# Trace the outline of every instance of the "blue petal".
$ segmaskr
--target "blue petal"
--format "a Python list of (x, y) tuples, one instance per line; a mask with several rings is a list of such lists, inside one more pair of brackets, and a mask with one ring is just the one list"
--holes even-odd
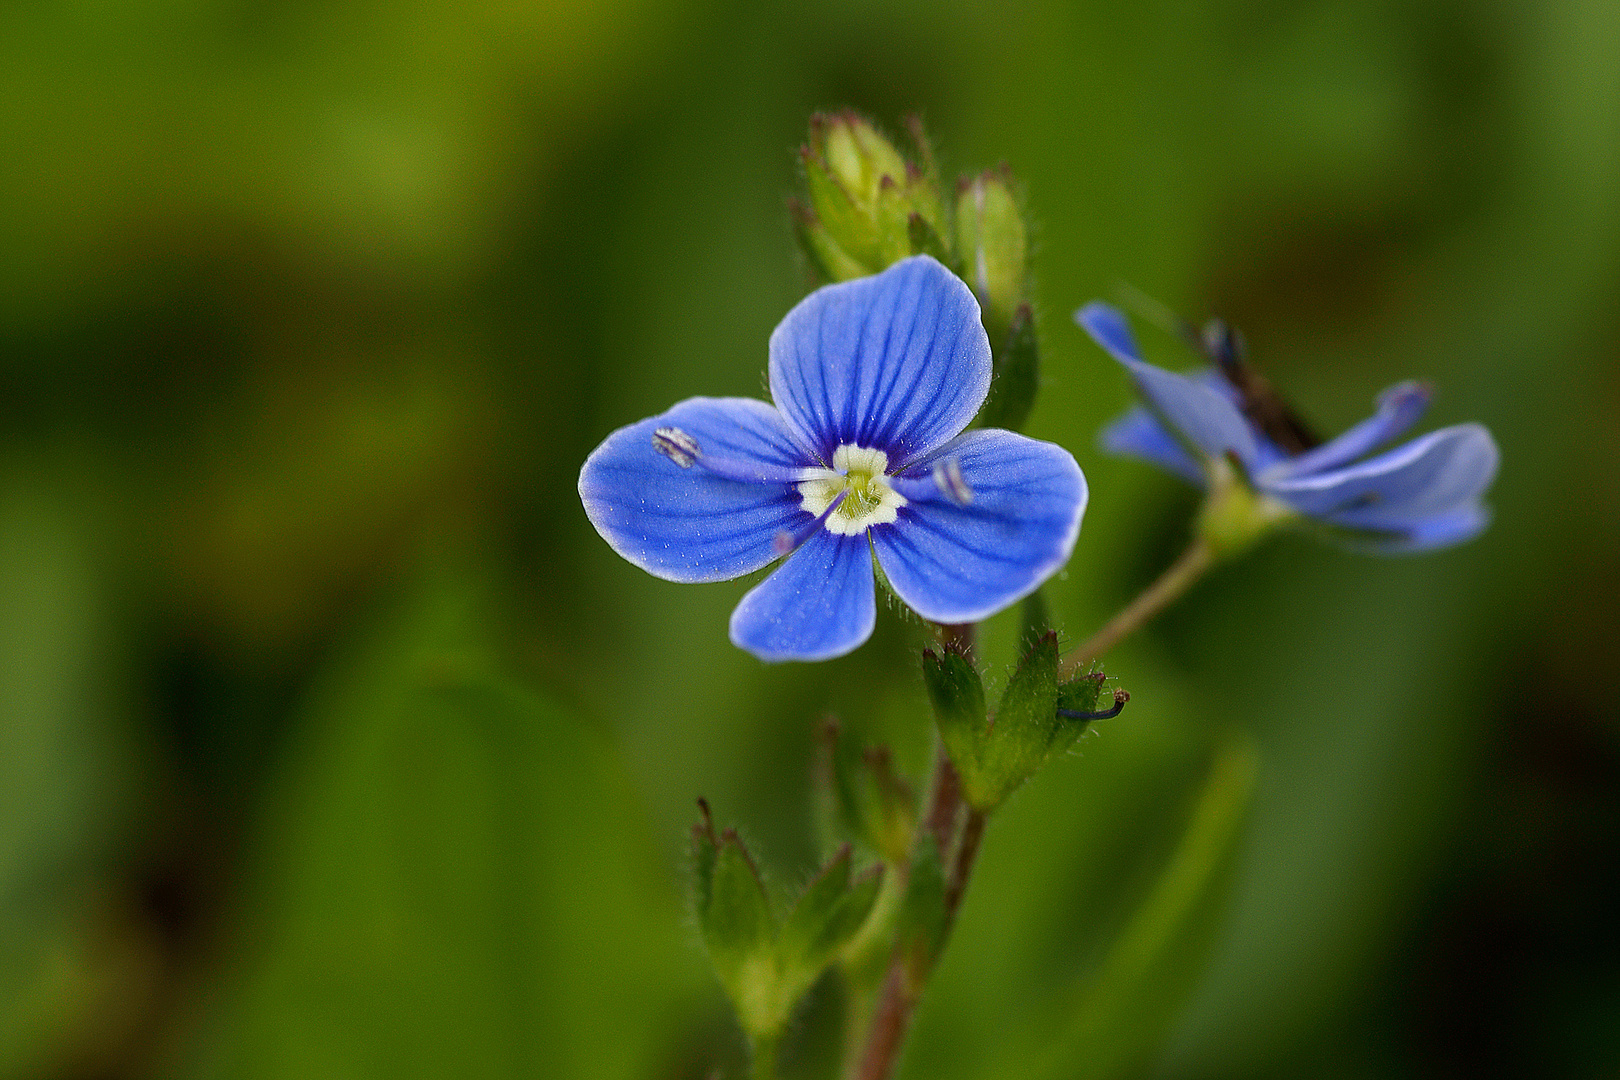
[(1387, 389), (1379, 396), (1375, 415), (1353, 427), (1331, 441), (1290, 459), (1271, 474), (1275, 477), (1304, 475), (1334, 469), (1353, 461), (1407, 430), (1419, 419), (1429, 403), (1431, 390), (1419, 382), (1403, 382)]
[(1405, 532), (1419, 527), (1426, 519), (1449, 514), (1475, 501), (1489, 486), (1497, 469), (1500, 454), (1489, 432), (1478, 424), (1464, 424), (1436, 431), (1360, 464), (1321, 474), (1274, 480), (1262, 477), (1260, 489), (1306, 514), (1347, 527)]
[(1145, 407), (1136, 406), (1103, 429), (1098, 438), (1102, 448), (1114, 454), (1139, 458), (1165, 469), (1200, 487), (1207, 486), (1207, 477), (1204, 469)]
[(614, 431), (589, 457), (580, 472), (579, 491), (587, 516), (608, 544), (625, 559), (658, 577), (679, 582), (727, 580), (758, 569), (777, 557), (772, 540), (778, 531), (809, 520), (794, 484), (745, 482), (723, 478), (696, 466), (684, 468), (652, 448), (652, 434), (659, 427), (675, 426), (690, 434), (705, 451), (778, 467), (804, 466), (810, 455), (796, 446), (780, 413), (765, 402), (741, 398), (691, 398), (663, 414)]
[(744, 596), (730, 617), (731, 642), (765, 661), (822, 661), (850, 652), (868, 639), (875, 624), (874, 582), (869, 545), (864, 535), (841, 536), (821, 527), (773, 573)]
[(1088, 497), (1086, 482), (1071, 453), (1058, 446), (997, 429), (967, 431), (934, 456), (954, 455), (973, 497), (966, 506), (943, 500), (907, 504), (893, 524), (874, 526), (870, 532), (877, 557), (895, 593), (921, 616), (941, 623), (964, 623), (983, 619), (1030, 593), (1069, 559)]
[(1075, 313), (1074, 320), (1102, 347), (1122, 363), (1129, 364), (1143, 361), (1142, 357), (1127, 319), (1118, 309), (1099, 301), (1093, 301)]
[(1172, 430), (1185, 438), (1192, 446), (1213, 459), (1232, 451), (1246, 467), (1253, 469), (1262, 461), (1252, 427), (1230, 398), (1205, 384), (1201, 379), (1174, 374), (1142, 361), (1123, 315), (1105, 303), (1093, 302), (1076, 313), (1076, 321), (1106, 350), (1129, 370), (1140, 393)]
[(826, 464), (840, 444), (884, 450), (891, 470), (902, 468), (956, 435), (971, 421), (987, 394), (991, 372), (990, 350), (976, 301), (966, 285), (929, 256), (917, 256), (898, 263), (878, 275), (820, 288), (791, 310), (774, 331), (769, 342), (769, 381), (773, 400)]
[(1490, 512), (1476, 500), (1448, 512), (1423, 519), (1404, 532), (1384, 534), (1359, 534), (1345, 543), (1347, 547), (1373, 554), (1403, 554), (1421, 552), (1459, 544), (1473, 538), (1490, 523)]

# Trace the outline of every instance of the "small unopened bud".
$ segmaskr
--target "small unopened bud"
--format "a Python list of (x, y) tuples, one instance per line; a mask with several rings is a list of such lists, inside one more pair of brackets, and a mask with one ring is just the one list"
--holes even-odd
[(985, 310), (986, 324), (995, 342), (1006, 332), (1020, 303), (1024, 300), (1027, 249), (1026, 230), (1011, 185), (1010, 173), (1004, 167), (964, 180), (958, 188), (957, 209), (958, 246), (967, 278)]
[(682, 468), (690, 468), (700, 453), (699, 444), (689, 434), (678, 428), (670, 427), (657, 428), (652, 437), (653, 448), (661, 454), (668, 457)]
[(906, 161), (890, 142), (880, 134), (870, 122), (852, 111), (836, 114), (819, 114), (811, 120), (811, 148), (823, 158), (834, 177), (855, 200), (869, 203), (874, 200), (885, 176), (896, 182), (905, 179), (907, 172)]
[(796, 226), (809, 258), (822, 275), (836, 282), (875, 273), (903, 258), (926, 250), (938, 257), (946, 247), (939, 234), (943, 228), (942, 205), (932, 174), (910, 161), (866, 119), (852, 112), (812, 116), (808, 142), (801, 152), (808, 204), (795, 209)]

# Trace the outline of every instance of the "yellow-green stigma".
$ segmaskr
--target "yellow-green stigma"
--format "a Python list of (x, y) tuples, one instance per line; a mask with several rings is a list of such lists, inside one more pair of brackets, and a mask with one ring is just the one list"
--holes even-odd
[(899, 508), (908, 501), (887, 483), (887, 455), (884, 451), (845, 444), (835, 450), (831, 469), (820, 470), (818, 475), (798, 483), (802, 509), (820, 517), (841, 494), (844, 500), (825, 518), (826, 529), (840, 535), (857, 535), (874, 525), (895, 522)]

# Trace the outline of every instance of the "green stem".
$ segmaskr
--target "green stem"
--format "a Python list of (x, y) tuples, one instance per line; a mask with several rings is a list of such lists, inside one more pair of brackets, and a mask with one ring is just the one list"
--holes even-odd
[[(941, 862), (948, 867), (945, 900), (946, 935), (954, 920), (975, 861), (986, 818), (964, 804), (957, 772), (940, 744), (927, 811), (917, 837), (920, 843), (925, 836), (935, 841)], [(854, 1067), (856, 1080), (888, 1080), (897, 1064), (913, 1012), (937, 958), (937, 953), (922, 964), (903, 947), (895, 948), (867, 1033), (864, 1051)], [(974, 625), (940, 626), (941, 639), (958, 646), (969, 656), (975, 641)]]
[(750, 1074), (751, 1080), (777, 1080), (777, 1053), (779, 1042), (779, 1035), (774, 1034), (766, 1038), (757, 1038), (753, 1041)]
[(1059, 669), (1059, 678), (1068, 678), (1078, 673), (1184, 593), (1216, 560), (1215, 550), (1209, 541), (1201, 536), (1195, 538), (1183, 554), (1154, 582), (1087, 641), (1070, 652), (1063, 660)]

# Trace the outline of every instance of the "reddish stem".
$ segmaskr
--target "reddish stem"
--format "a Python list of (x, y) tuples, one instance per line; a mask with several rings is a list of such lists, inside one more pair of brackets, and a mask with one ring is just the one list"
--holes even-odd
[[(964, 820), (960, 778), (944, 749), (940, 746), (923, 833), (935, 840), (941, 864), (951, 867), (946, 878), (944, 899), (947, 936), (961, 901), (982, 839), (986, 816), (968, 807)], [(920, 957), (902, 942), (896, 944), (870, 1025), (855, 1080), (888, 1080), (896, 1066), (912, 1015), (933, 962), (933, 957)], [(974, 626), (940, 626), (942, 642), (970, 656), (974, 641)]]

